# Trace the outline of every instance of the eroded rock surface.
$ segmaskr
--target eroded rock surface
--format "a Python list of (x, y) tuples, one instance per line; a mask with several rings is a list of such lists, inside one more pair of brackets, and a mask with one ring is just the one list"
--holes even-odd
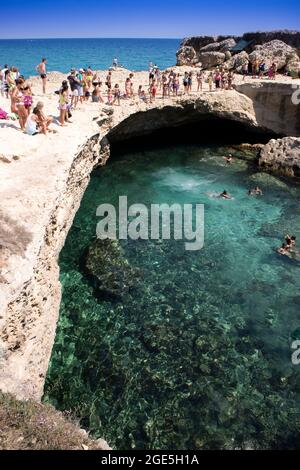
[(204, 69), (208, 69), (222, 64), (225, 60), (225, 53), (213, 51), (209, 52), (200, 52), (199, 57), (199, 61), (201, 62), (202, 66)]
[(299, 57), (295, 49), (283, 42), (279, 40), (274, 40), (269, 42), (262, 45), (255, 46), (255, 50), (248, 56), (252, 64), (256, 60), (258, 60), (260, 64), (263, 61), (268, 69), (274, 62), (276, 64), (277, 70), (283, 69), (287, 66), (289, 62), (299, 61)]
[(259, 161), (259, 165), (264, 169), (280, 173), (286, 175), (300, 177), (300, 138), (290, 137), (286, 137), (281, 139), (272, 139), (261, 149)]

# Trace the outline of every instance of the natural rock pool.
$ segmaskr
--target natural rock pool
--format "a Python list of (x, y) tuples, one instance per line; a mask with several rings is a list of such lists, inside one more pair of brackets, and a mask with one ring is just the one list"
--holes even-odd
[[(56, 339), (49, 368), (44, 399), (62, 410), (70, 410), (81, 419), (81, 424), (99, 437), (105, 438), (113, 448), (180, 449), (251, 448), (296, 448), (300, 441), (300, 367), (291, 363), (291, 342), (300, 336), (300, 264), (279, 255), (275, 251), (287, 233), (300, 237), (300, 187), (258, 171), (251, 161), (252, 153), (238, 149), (195, 145), (126, 154), (94, 172), (60, 257), (61, 278), (63, 295)], [(107, 269), (111, 263), (124, 266), (128, 285), (121, 298), (105, 296), (87, 269), (87, 252), (91, 263), (103, 265), (103, 255), (92, 248), (97, 224), (96, 207), (103, 202), (118, 205), (118, 195), (127, 195), (130, 203), (205, 203), (205, 245), (201, 251), (185, 251), (183, 241), (121, 241), (122, 252), (113, 250), (105, 260)], [(257, 184), (262, 187), (264, 194), (260, 197), (249, 197), (246, 191)], [(224, 188), (232, 194), (234, 200), (223, 200), (215, 198)], [(229, 152), (241, 158), (228, 165), (222, 157)]]

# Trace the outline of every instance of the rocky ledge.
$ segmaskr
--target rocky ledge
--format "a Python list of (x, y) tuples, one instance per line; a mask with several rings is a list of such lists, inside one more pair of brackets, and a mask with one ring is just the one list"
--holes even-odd
[[(177, 53), (177, 65), (194, 65), (201, 64), (204, 69), (210, 69), (223, 64), (225, 70), (232, 70), (241, 73), (244, 65), (253, 64), (257, 61), (260, 63), (264, 61), (266, 70), (275, 62), (277, 69), (287, 73), (295, 77), (299, 77), (300, 71), (300, 31), (274, 31), (272, 32), (264, 32), (246, 33), (242, 36), (205, 36), (193, 37), (184, 39)], [(249, 44), (242, 50), (234, 51), (233, 47), (242, 41)]]
[(259, 166), (265, 170), (279, 173), (288, 176), (300, 178), (300, 138), (290, 137), (286, 137), (281, 139), (271, 139), (261, 150), (259, 160)]
[[(58, 134), (45, 136), (39, 135), (32, 137), (16, 131), (13, 124), (7, 124), (1, 130), (0, 154), (5, 158), (0, 161), (0, 194), (0, 390), (10, 392), (21, 399), (40, 399), (43, 393), (44, 381), (53, 344), (61, 297), (59, 278), (58, 257), (89, 180), (91, 171), (97, 166), (105, 164), (110, 154), (110, 143), (151, 133), (157, 128), (174, 128), (191, 123), (198, 123), (201, 133), (201, 122), (213, 119), (216, 124), (214, 128), (217, 134), (223, 122), (230, 122), (234, 142), (241, 127), (252, 133), (256, 132), (289, 135), (297, 131), (293, 123), (286, 124), (290, 103), (288, 88), (292, 94), (291, 84), (285, 81), (273, 83), (271, 88), (259, 79), (254, 85), (250, 80), (240, 84), (239, 90), (208, 93), (206, 83), (203, 93), (186, 97), (170, 98), (147, 104), (136, 101), (125, 103), (121, 106), (107, 109), (91, 103), (86, 103), (74, 113), (73, 124), (63, 128), (58, 128)], [(65, 76), (61, 75), (58, 82), (49, 82), (53, 92), (43, 98), (47, 112), (57, 113), (57, 100), (54, 91)], [(136, 81), (146, 86), (148, 78), (147, 71), (136, 74)], [(123, 71), (122, 76), (115, 78), (119, 83), (124, 82), (128, 71)], [(35, 98), (40, 99), (37, 86), (34, 82)], [(179, 68), (178, 72), (183, 73), (185, 68)]]

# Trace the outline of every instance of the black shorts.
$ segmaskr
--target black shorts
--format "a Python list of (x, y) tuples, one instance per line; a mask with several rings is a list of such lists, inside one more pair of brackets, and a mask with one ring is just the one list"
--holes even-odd
[(40, 76), (42, 79), (46, 79), (46, 74), (40, 74)]

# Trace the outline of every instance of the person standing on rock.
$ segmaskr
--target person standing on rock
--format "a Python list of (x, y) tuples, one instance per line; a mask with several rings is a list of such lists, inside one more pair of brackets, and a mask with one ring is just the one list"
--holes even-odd
[(113, 89), (113, 98), (112, 105), (116, 104), (115, 103), (119, 106), (120, 106), (120, 100), (121, 94), (120, 89), (118, 84), (115, 84), (114, 88)]
[(220, 73), (218, 69), (215, 74), (214, 80), (215, 82), (216, 89), (220, 89), (221, 79), (222, 78)]
[(188, 77), (188, 93), (189, 95), (192, 90), (192, 72), (189, 72)]
[(270, 68), (271, 74), (270, 78), (274, 80), (275, 80), (276, 76), (277, 68), (276, 64), (273, 62)]
[(129, 74), (130, 84), (130, 97), (133, 98), (134, 98), (134, 94), (133, 81), (134, 74), (132, 73)]
[(201, 70), (197, 73), (196, 77), (197, 81), (197, 92), (202, 91), (203, 85), (203, 72)]
[(75, 69), (71, 69), (70, 75), (66, 78), (69, 82), (72, 96), (71, 101), (71, 105), (75, 110), (78, 103), (79, 98), (79, 94), (80, 82), (76, 76), (76, 72)]
[(183, 82), (184, 90), (184, 94), (188, 94), (188, 80), (189, 82), (188, 77), (189, 79), (188, 75), (188, 72), (185, 72), (184, 75)]
[(263, 78), (265, 71), (265, 63), (266, 62), (262, 61), (259, 66), (259, 78)]
[(233, 88), (233, 84), (234, 76), (232, 72), (231, 71), (228, 73), (227, 80), (227, 88), (228, 90), (232, 90)]
[(46, 92), (46, 79), (47, 75), (46, 68), (46, 62), (47, 64), (46, 58), (42, 58), (41, 63), (37, 65), (36, 69), (39, 73), (42, 80), (42, 84), (43, 94), (47, 93)]
[(245, 79), (245, 78), (248, 74), (249, 65), (249, 61), (248, 60), (244, 62), (242, 66), (243, 82)]
[(254, 77), (257, 77), (259, 74), (259, 63), (258, 59), (255, 59), (252, 65), (252, 73)]
[(209, 90), (211, 92), (212, 92), (213, 84), (213, 74), (211, 71), (210, 73), (207, 80), (208, 80)]

